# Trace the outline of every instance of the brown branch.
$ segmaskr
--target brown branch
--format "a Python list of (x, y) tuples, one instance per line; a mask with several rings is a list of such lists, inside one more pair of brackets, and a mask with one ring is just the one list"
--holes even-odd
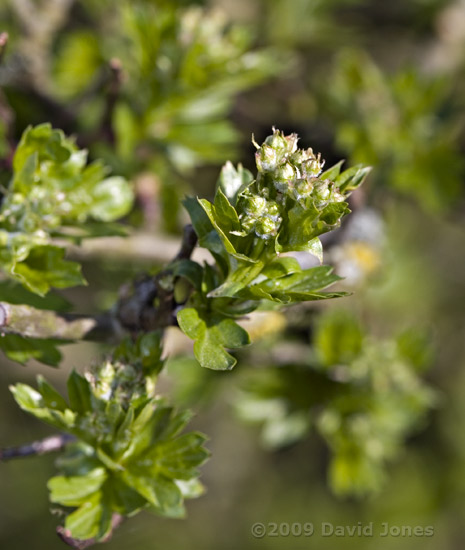
[(82, 147), (89, 147), (93, 142), (102, 141), (114, 146), (116, 142), (116, 137), (113, 125), (114, 112), (120, 93), (123, 77), (122, 65), (119, 59), (113, 57), (107, 66), (104, 66), (100, 72), (88, 88), (72, 104), (74, 111), (99, 92), (103, 92), (105, 102), (103, 114), (100, 123), (86, 135), (81, 136), (77, 143)]
[[(149, 331), (176, 324), (175, 311), (177, 305), (174, 299), (172, 285), (169, 281), (171, 274), (169, 267), (155, 276), (144, 276), (131, 284), (122, 287), (118, 302), (112, 311), (96, 316), (73, 314), (37, 309), (30, 306), (0, 302), (0, 331), (4, 333), (12, 333), (34, 338), (51, 338), (65, 340), (106, 340), (118, 334), (123, 328), (132, 332)], [(197, 237), (191, 225), (187, 225), (184, 229), (182, 243), (172, 262), (190, 258), (197, 243)]]
[[(145, 276), (130, 285), (124, 285), (120, 292), (120, 298), (116, 307), (116, 316), (122, 327), (134, 334), (140, 332), (145, 332), (176, 325), (176, 318), (175, 311), (178, 306), (174, 298), (174, 282), (169, 264), (166, 269), (154, 276)], [(179, 251), (170, 263), (190, 258), (197, 243), (197, 237), (191, 225), (187, 225), (184, 229), (182, 243)]]
[(0, 462), (4, 462), (13, 459), (41, 455), (49, 453), (62, 451), (66, 445), (76, 439), (74, 436), (67, 434), (58, 434), (22, 446), (0, 449)]
[(175, 260), (189, 259), (191, 256), (197, 244), (198, 239), (193, 227), (191, 224), (187, 224), (183, 230), (183, 237), (180, 250), (176, 256)]
[(110, 80), (107, 88), (105, 108), (101, 123), (100, 134), (104, 140), (113, 145), (115, 144), (116, 138), (113, 126), (113, 116), (116, 104), (118, 99), (123, 78), (122, 67), (120, 60), (115, 58), (109, 62), (110, 74)]
[(76, 314), (63, 314), (53, 311), (36, 309), (30, 306), (13, 304), (5, 302), (0, 302), (0, 331), (4, 333), (12, 333), (35, 338), (51, 338), (67, 340), (79, 340), (85, 338), (91, 340), (101, 340), (116, 332), (117, 327), (113, 325), (110, 313), (93, 317)]
[(0, 64), (2, 63), (4, 58), (7, 47), (9, 36), (7, 32), (4, 32), (0, 33)]
[(10, 171), (12, 166), (13, 158), (16, 147), (16, 143), (14, 137), (15, 115), (1, 89), (0, 90), (0, 119), (6, 128), (5, 135), (8, 146), (6, 153), (3, 158), (0, 159), (0, 167), (6, 170)]
[[(9, 149), (4, 158), (0, 159), (0, 166), (5, 169), (10, 170), (13, 156), (16, 145), (14, 139), (14, 131), (15, 115), (9, 104), (5, 95), (0, 89), (0, 119), (3, 123), (6, 130), (5, 134)], [(2, 32), (0, 35), (0, 66), (3, 62), (8, 43), (9, 37), (8, 33)]]
[(109, 534), (102, 540), (98, 541), (94, 538), (83, 540), (77, 539), (72, 537), (70, 531), (61, 526), (57, 527), (57, 533), (60, 539), (66, 544), (72, 548), (78, 550), (82, 550), (91, 546), (99, 542), (108, 542), (112, 537), (114, 530), (119, 527), (124, 520), (124, 516), (114, 513), (112, 516), (112, 521), (111, 530)]

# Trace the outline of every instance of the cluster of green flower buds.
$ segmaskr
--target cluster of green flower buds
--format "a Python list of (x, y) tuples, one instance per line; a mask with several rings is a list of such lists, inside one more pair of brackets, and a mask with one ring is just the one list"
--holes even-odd
[(147, 394), (146, 381), (142, 372), (127, 364), (118, 362), (105, 361), (104, 363), (95, 367), (87, 372), (85, 376), (90, 385), (91, 390), (96, 399), (107, 402), (114, 401), (126, 409), (130, 402)]
[(276, 237), (278, 231), (282, 220), (278, 204), (274, 201), (259, 195), (245, 195), (240, 198), (238, 206), (242, 212), (240, 216), (242, 235), (246, 235), (254, 232), (259, 237), (266, 240)]
[(295, 250), (308, 250), (310, 241), (319, 235), (338, 226), (341, 218), (349, 211), (345, 200), (352, 190), (362, 182), (369, 169), (362, 167), (355, 167), (340, 174), (341, 162), (326, 172), (322, 171), (324, 163), (319, 154), (315, 154), (312, 149), (297, 149), (298, 134), (285, 135), (277, 129), (273, 129), (273, 134), (267, 137), (261, 146), (253, 142), (257, 149), (256, 162), (258, 172), (256, 180), (239, 195), (237, 206), (242, 231), (233, 233), (242, 236), (253, 234), (266, 241), (276, 240), (276, 251)]
[(305, 149), (297, 149), (298, 134), (285, 136), (283, 132), (273, 128), (273, 134), (267, 137), (261, 146), (257, 145), (256, 162), (259, 174), (257, 180), (258, 191), (261, 195), (274, 197), (277, 202), (283, 203), (289, 198), (297, 202), (302, 202), (311, 196), (315, 201), (315, 207), (320, 208), (331, 202), (342, 202), (344, 197), (337, 189), (333, 182), (328, 179), (320, 179), (324, 162), (319, 154), (315, 155), (312, 148)]
[[(200, 204), (210, 223), (195, 224), (200, 240), (208, 237), (203, 233), (210, 224), (214, 228), (228, 253), (235, 257), (233, 264), (239, 259), (250, 258), (255, 263), (259, 257), (266, 263), (278, 254), (295, 251), (307, 251), (317, 256), (322, 262), (322, 247), (319, 236), (338, 227), (343, 217), (350, 212), (346, 199), (362, 183), (371, 169), (359, 164), (341, 172), (342, 161), (322, 172), (324, 161), (310, 149), (297, 149), (298, 136), (294, 134), (287, 135), (274, 128), (272, 135), (268, 136), (261, 146), (253, 141), (257, 149), (256, 155), (257, 173), (256, 178), (240, 165), (236, 169), (228, 162), (222, 170), (213, 204), (201, 198), (197, 202), (187, 201), (186, 205), (193, 221), (197, 222), (199, 214), (196, 204)], [(219, 253), (216, 247), (214, 253)]]

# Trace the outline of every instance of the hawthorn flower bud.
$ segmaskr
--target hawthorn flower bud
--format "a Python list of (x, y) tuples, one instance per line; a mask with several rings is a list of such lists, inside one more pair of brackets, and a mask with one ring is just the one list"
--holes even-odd
[(276, 236), (279, 228), (280, 223), (274, 220), (269, 217), (264, 217), (256, 223), (255, 228), (255, 232), (257, 236), (265, 240), (268, 240)]
[(330, 197), (330, 192), (328, 179), (324, 181), (317, 181), (314, 190), (314, 196), (317, 202), (323, 203), (327, 202)]
[(295, 133), (285, 137), (283, 132), (273, 128), (273, 134), (267, 137), (261, 147), (255, 144), (258, 150), (256, 154), (256, 161), (259, 172), (271, 172), (279, 168), (280, 165), (285, 162), (288, 157), (296, 152), (298, 137)]
[(260, 216), (267, 206), (267, 202), (265, 198), (257, 195), (252, 195), (254, 196), (247, 197), (244, 203), (244, 211), (246, 215), (255, 216), (255, 217)]
[(264, 145), (270, 146), (272, 148), (280, 155), (284, 155), (290, 152), (290, 144), (288, 140), (284, 134), (278, 130), (273, 129), (273, 134), (267, 137), (264, 142)]
[(312, 194), (313, 188), (313, 182), (309, 179), (299, 179), (296, 183), (294, 190), (294, 197), (297, 202), (304, 200)]
[(290, 157), (290, 161), (299, 169), (304, 176), (313, 177), (317, 177), (321, 172), (324, 162), (321, 158), (320, 154), (315, 155), (312, 148), (308, 148), (307, 150), (298, 150)]
[(280, 209), (278, 205), (275, 201), (269, 201), (259, 195), (254, 195), (244, 199), (243, 213), (240, 217), (242, 230), (247, 234), (254, 232), (259, 237), (266, 240), (276, 236), (282, 220), (280, 213)]
[(274, 171), (277, 167), (279, 163), (279, 155), (276, 149), (268, 145), (263, 145), (255, 155), (256, 159), (257, 168), (259, 172), (270, 172)]
[(268, 201), (266, 214), (269, 218), (274, 220), (275, 222), (279, 219), (281, 219), (280, 214), (280, 209), (277, 203), (273, 201)]
[(297, 176), (297, 170), (291, 163), (287, 162), (275, 170), (273, 180), (276, 190), (282, 193), (287, 193), (288, 189), (293, 187)]

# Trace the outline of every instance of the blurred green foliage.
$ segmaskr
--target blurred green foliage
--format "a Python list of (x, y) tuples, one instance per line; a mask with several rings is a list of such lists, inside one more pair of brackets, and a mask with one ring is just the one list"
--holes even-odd
[(355, 162), (368, 163), (377, 167), (374, 185), (389, 186), (416, 199), (421, 205), (433, 212), (450, 207), (459, 198), (465, 171), (463, 157), (457, 145), (457, 138), (462, 122), (454, 108), (453, 84), (449, 79), (422, 75), (412, 69), (405, 69), (392, 76), (386, 76), (364, 52), (351, 51), (341, 54), (330, 77), (331, 84), (328, 100), (331, 116), (338, 120), (337, 144)]
[[(236, 208), (228, 188), (250, 184), (249, 139), (253, 131), (260, 144), (274, 123), (287, 132), (295, 130), (333, 165), (342, 157), (375, 167), (362, 191), (355, 191), (348, 204), (353, 213), (339, 232), (323, 236), (326, 263), (349, 266), (357, 272), (355, 294), (343, 301), (344, 312), (312, 304), (292, 308), (275, 328), (271, 315), (253, 331), (247, 325), (245, 306), (226, 317), (226, 331), (213, 334), (215, 342), (244, 345), (248, 330), (254, 345), (221, 356), (228, 366), (240, 360), (231, 374), (199, 368), (192, 356), (171, 357), (156, 386), (168, 390), (177, 404), (201, 411), (195, 425), (212, 435), (213, 458), (203, 471), (210, 494), (193, 505), (182, 527), (167, 519), (155, 523), (150, 515), (115, 533), (112, 548), (265, 548), (307, 548), (312, 543), (320, 548), (461, 549), (464, 543), (463, 406), (462, 386), (465, 355), (463, 329), (465, 264), (460, 253), (465, 245), (462, 214), (464, 200), (463, 3), (450, 0), (394, 0), (388, 3), (365, 0), (263, 0), (198, 2), (75, 0), (60, 14), (59, 2), (29, 2), (29, 19), (20, 11), (24, 1), (7, 0), (0, 7), (1, 27), (10, 33), (10, 42), (0, 68), (0, 182), (8, 185), (13, 151), (27, 125), (48, 122), (77, 136), (77, 145), (89, 150), (90, 159), (101, 158), (117, 173), (135, 182), (136, 205), (130, 220), (143, 227), (148, 216), (138, 184), (140, 175), (151, 174), (152, 201), (160, 206), (156, 226), (176, 232), (182, 218), (179, 198), (185, 193), (214, 197), (214, 176), (209, 167), (239, 155), (246, 168), (227, 165), (223, 172), (222, 192)], [(1, 547), (60, 548), (48, 516), (43, 479), (54, 474), (48, 458), (32, 463), (2, 465), (0, 476), (8, 502), (0, 516)], [(19, 379), (30, 385), (32, 372), (22, 372), (3, 360), (0, 404), (2, 445), (37, 438), (37, 426), (15, 412), (4, 388)], [(82, 309), (93, 308), (99, 294), (123, 279), (122, 271), (141, 268), (105, 259), (83, 262), (89, 289), (65, 291), (67, 300)], [(317, 529), (324, 522), (348, 525), (380, 524), (434, 526), (434, 537), (322, 537)], [(23, 361), (31, 357), (56, 365), (60, 359), (56, 343), (6, 334), (0, 342), (11, 358)], [(313, 522), (317, 530), (312, 538), (252, 537), (249, 530), (254, 522)], [(1, 281), (0, 300), (54, 309), (70, 307), (50, 293), (39, 303), (12, 280)], [(118, 358), (149, 373), (153, 365), (151, 336), (147, 342), (123, 343)], [(91, 517), (85, 527), (96, 533), (106, 505), (114, 509), (115, 500), (101, 499), (109, 469), (99, 461)], [(248, 237), (233, 235), (230, 240), (259, 239), (260, 224), (272, 222), (273, 210), (241, 206)], [(214, 291), (230, 268), (225, 254), (225, 270), (220, 278), (183, 264), (172, 284), (184, 279)], [(221, 232), (230, 222), (220, 198), (212, 204), (206, 241), (222, 245)], [(71, 460), (93, 458), (100, 447), (93, 441), (70, 450), (58, 465), (65, 476)], [(66, 352), (65, 372), (50, 375), (62, 389), (69, 367), (85, 363), (85, 344)], [(235, 422), (227, 403), (231, 403), (241, 416), (259, 424), (260, 440), (270, 452), (259, 451), (254, 431)], [(57, 502), (72, 490), (60, 476), (50, 486)], [(137, 487), (139, 504), (155, 509), (154, 493)], [(384, 233), (381, 237), (363, 216), (367, 206)], [(336, 282), (336, 294), (355, 290), (350, 279)], [(187, 333), (205, 339), (206, 318)], [(45, 246), (55, 247), (56, 232), (46, 225)], [(100, 223), (91, 223), (77, 237), (97, 235)], [(179, 504), (179, 484), (163, 495)], [(296, 265), (293, 258), (280, 257), (280, 270)], [(28, 217), (43, 225), (44, 220), (28, 205)], [(223, 297), (215, 298), (219, 312), (228, 307)], [(48, 286), (47, 278), (39, 276), (32, 283)], [(298, 261), (312, 262), (310, 255), (300, 253)], [(214, 357), (207, 345), (204, 363)], [(78, 179), (92, 164), (72, 174)], [(186, 349), (175, 339), (172, 350)], [(55, 201), (55, 187), (45, 184)], [(27, 247), (35, 241), (26, 231)]]
[(416, 373), (418, 367), (408, 345), (406, 357), (404, 352), (407, 335), (401, 335), (399, 341), (375, 341), (367, 337), (359, 323), (346, 311), (332, 310), (320, 317), (315, 330), (313, 350), (314, 357), (302, 364), (263, 368), (246, 376), (242, 384), (243, 396), (237, 403), (238, 414), (245, 420), (264, 423), (262, 438), (265, 445), (272, 448), (288, 445), (305, 436), (312, 424), (328, 443), (333, 455), (329, 465), (329, 482), (337, 494), (363, 494), (380, 490), (385, 477), (385, 463), (398, 454), (403, 440), (418, 424), (434, 401), (434, 392), (425, 385)]

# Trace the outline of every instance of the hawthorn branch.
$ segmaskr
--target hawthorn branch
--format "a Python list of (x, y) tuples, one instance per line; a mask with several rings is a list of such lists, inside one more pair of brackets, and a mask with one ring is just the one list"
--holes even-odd
[(197, 236), (192, 225), (187, 223), (183, 230), (183, 236), (181, 244), (180, 250), (176, 256), (174, 261), (190, 258), (196, 246), (198, 241)]
[[(0, 165), (6, 169), (10, 169), (13, 155), (16, 145), (14, 139), (14, 130), (15, 116), (13, 111), (10, 106), (6, 97), (2, 90), (0, 90), (0, 119), (4, 124), (6, 131), (6, 139), (9, 151), (8, 150), (4, 158), (0, 159)], [(9, 34), (3, 31), (0, 35), (0, 65), (2, 65), (7, 47), (9, 38)]]
[(9, 36), (7, 32), (4, 32), (0, 33), (0, 64), (2, 63), (4, 58), (7, 47)]
[(99, 542), (108, 542), (112, 537), (114, 530), (119, 527), (124, 520), (124, 516), (114, 513), (112, 516), (111, 532), (102, 540), (98, 541), (94, 538), (83, 540), (77, 539), (72, 537), (70, 531), (61, 526), (57, 527), (57, 534), (62, 541), (69, 546), (77, 550), (82, 550), (91, 546)]
[[(18, 334), (26, 337), (46, 339), (50, 338), (67, 341), (84, 340), (82, 339), (99, 341), (107, 340), (121, 332), (121, 328), (134, 332), (154, 330), (175, 324), (174, 310), (178, 307), (173, 298), (173, 290), (164, 286), (163, 279), (170, 275), (169, 268), (154, 276), (145, 276), (129, 285), (125, 285), (121, 290), (119, 300), (113, 310), (96, 316), (73, 314), (37, 309), (32, 306), (0, 302), (0, 332)], [(184, 229), (183, 238), (179, 251), (172, 261), (177, 261), (190, 258), (197, 243), (197, 237), (191, 225), (187, 225)], [(157, 307), (153, 304), (157, 298)]]
[(30, 456), (35, 456), (62, 451), (68, 443), (75, 441), (75, 437), (68, 434), (57, 434), (31, 443), (16, 447), (12, 447), (0, 449), (0, 462), (4, 462), (12, 459), (29, 457)]
[[(167, 264), (178, 254), (179, 246), (179, 239), (170, 235), (156, 234), (145, 232), (138, 232), (126, 237), (100, 237), (86, 240), (79, 246), (66, 243), (69, 256), (80, 261), (92, 261), (103, 258), (121, 262), (135, 261), (162, 264)], [(209, 252), (201, 248), (196, 248), (193, 257), (198, 261), (211, 259)]]
[[(155, 276), (145, 276), (131, 284), (123, 286), (120, 292), (120, 298), (116, 308), (117, 319), (124, 328), (134, 334), (141, 332), (147, 332), (161, 328), (176, 325), (176, 318), (175, 311), (178, 306), (174, 298), (174, 290), (170, 278), (172, 273), (169, 266)], [(180, 249), (171, 263), (181, 260), (190, 258), (197, 243), (197, 237), (191, 224), (184, 227), (183, 237)]]
[(116, 332), (110, 314), (105, 314), (93, 317), (76, 314), (63, 314), (53, 311), (36, 309), (32, 306), (12, 304), (0, 301), (0, 330), (4, 333), (12, 333), (35, 338), (50, 338), (68, 340), (79, 340), (83, 339), (98, 340)]
[(105, 108), (101, 124), (100, 132), (107, 142), (113, 145), (115, 144), (116, 138), (113, 126), (113, 116), (116, 104), (118, 99), (123, 78), (121, 60), (114, 58), (109, 62), (110, 74), (110, 78), (106, 94), (106, 101)]

